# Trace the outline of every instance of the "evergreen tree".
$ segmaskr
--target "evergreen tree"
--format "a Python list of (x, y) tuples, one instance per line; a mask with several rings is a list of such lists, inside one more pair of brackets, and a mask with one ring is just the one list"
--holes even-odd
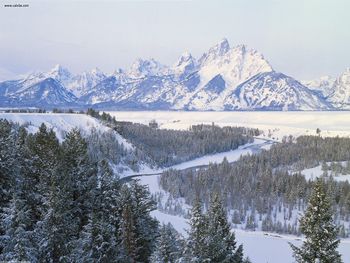
[(180, 258), (182, 250), (181, 243), (179, 235), (170, 223), (166, 225), (163, 224), (159, 232), (159, 236), (157, 240), (157, 245), (154, 254), (152, 258), (152, 261), (162, 263), (174, 263)]
[(34, 188), (35, 184), (32, 180), (33, 171), (32, 171), (30, 155), (26, 144), (27, 132), (23, 127), (19, 127), (15, 142), (13, 149), (14, 148), (16, 159), (16, 164), (13, 168), (12, 174), (15, 179), (15, 186), (14, 184), (12, 199), (7, 207), (3, 209), (1, 216), (2, 222), (1, 226), (5, 234), (1, 236), (1, 241), (3, 250), (0, 256), (0, 259), (8, 261), (14, 260), (18, 260), (34, 262), (38, 262), (38, 250), (35, 232), (36, 216), (36, 205), (33, 201), (36, 194)]
[(35, 233), (28, 225), (31, 221), (31, 212), (24, 194), (21, 189), (17, 189), (12, 199), (8, 208), (4, 209), (4, 213), (2, 214), (3, 220), (3, 225), (5, 232), (1, 239), (3, 246), (3, 250), (0, 257), (0, 260), (9, 261), (21, 261), (38, 262), (38, 250)]
[(240, 246), (238, 250), (235, 252), (236, 245), (235, 236), (233, 232), (231, 232), (230, 225), (227, 218), (226, 212), (223, 207), (222, 202), (218, 194), (214, 194), (212, 197), (211, 203), (207, 214), (208, 226), (206, 241), (207, 249), (205, 255), (208, 260), (209, 258), (211, 262), (242, 262), (243, 254), (243, 247)]
[(87, 143), (78, 129), (74, 129), (67, 134), (62, 146), (61, 162), (60, 166), (63, 168), (62, 172), (66, 174), (67, 179), (70, 180), (73, 201), (73, 215), (75, 220), (76, 228), (74, 233), (77, 237), (82, 228), (88, 222), (88, 212), (91, 211), (92, 201), (93, 197), (89, 194), (93, 190), (96, 171), (96, 164), (90, 161), (88, 153)]
[(137, 262), (137, 257), (139, 252), (139, 248), (137, 244), (136, 225), (135, 227), (134, 217), (132, 213), (132, 197), (130, 192), (127, 186), (123, 186), (121, 190), (121, 217), (118, 232), (119, 240), (121, 249), (120, 252), (120, 258), (121, 262)]
[(324, 182), (322, 179), (317, 179), (314, 186), (305, 215), (301, 218), (300, 223), (301, 232), (304, 234), (306, 239), (301, 247), (299, 248), (291, 244), (296, 261), (302, 263), (314, 263), (318, 262), (323, 263), (333, 263), (342, 262), (341, 257), (337, 250), (340, 241), (337, 237), (338, 231), (337, 227), (333, 223), (332, 214), (330, 201), (326, 194)]
[(116, 262), (119, 254), (117, 243), (117, 226), (120, 220), (118, 211), (120, 186), (118, 182), (118, 178), (115, 178), (106, 160), (102, 160), (99, 164), (98, 169), (98, 173), (95, 183), (92, 184), (96, 187), (90, 193), (93, 197), (93, 202), (91, 214), (89, 216), (89, 220), (88, 224), (84, 226), (81, 237), (79, 238), (77, 247), (74, 253), (77, 262)]
[(190, 229), (188, 232), (188, 236), (186, 248), (186, 257), (189, 261), (194, 262), (202, 262), (204, 258), (203, 258), (206, 247), (205, 241), (207, 234), (207, 223), (205, 218), (202, 213), (202, 205), (198, 198), (197, 198), (192, 207), (190, 221), (189, 220)]
[(132, 198), (132, 211), (134, 219), (136, 238), (137, 236), (137, 249), (138, 247), (137, 260), (140, 262), (148, 262), (155, 248), (156, 239), (158, 235), (158, 221), (152, 217), (149, 213), (156, 209), (156, 203), (152, 198), (148, 190), (148, 186), (142, 185), (135, 179), (130, 185), (130, 190)]
[(237, 249), (233, 257), (233, 260), (232, 261), (236, 263), (243, 263), (244, 261), (243, 256), (244, 258), (243, 250), (243, 246), (241, 243)]

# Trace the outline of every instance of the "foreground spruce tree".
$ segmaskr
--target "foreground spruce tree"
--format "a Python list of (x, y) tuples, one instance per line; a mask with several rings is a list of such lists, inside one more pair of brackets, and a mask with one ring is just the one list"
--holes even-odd
[(168, 225), (163, 224), (159, 231), (159, 236), (157, 240), (156, 248), (152, 257), (152, 262), (165, 263), (174, 263), (179, 261), (182, 251), (183, 247), (182, 246), (182, 241), (180, 236), (170, 223), (166, 224)]
[(243, 260), (243, 247), (241, 244), (236, 250), (236, 245), (235, 236), (227, 219), (227, 215), (222, 203), (221, 199), (218, 194), (214, 194), (210, 201), (210, 206), (206, 214), (202, 214), (201, 204), (198, 200), (193, 207), (191, 214), (189, 236), (187, 242), (186, 254), (185, 256), (187, 261), (192, 262), (216, 262), (239, 263), (249, 262), (249, 259)]
[(208, 258), (213, 262), (243, 262), (243, 258), (242, 247), (238, 252), (242, 256), (234, 256), (237, 254), (235, 253), (236, 245), (235, 236), (231, 229), (230, 225), (227, 219), (226, 211), (224, 209), (222, 202), (220, 198), (217, 194), (213, 194), (211, 202), (207, 216), (208, 224), (208, 234), (206, 238), (207, 247), (206, 256)]
[(301, 247), (299, 248), (291, 244), (296, 261), (300, 263), (338, 263), (342, 262), (340, 254), (336, 250), (341, 240), (337, 239), (338, 230), (333, 222), (330, 202), (326, 194), (324, 182), (320, 179), (317, 179), (312, 194), (310, 198), (309, 205), (305, 213), (304, 217), (301, 218), (300, 223), (300, 228), (306, 239)]
[(186, 247), (186, 256), (190, 261), (195, 262), (199, 262), (203, 261), (205, 248), (206, 246), (205, 242), (206, 234), (206, 227), (207, 229), (206, 219), (202, 213), (202, 205), (198, 198), (192, 208), (190, 222), (189, 221), (190, 229), (188, 232), (188, 237)]

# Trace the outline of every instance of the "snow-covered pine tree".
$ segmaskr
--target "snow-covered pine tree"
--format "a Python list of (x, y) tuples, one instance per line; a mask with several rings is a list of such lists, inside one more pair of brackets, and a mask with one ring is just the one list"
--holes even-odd
[[(31, 218), (31, 212), (22, 189), (17, 189), (10, 203), (9, 207), (5, 209), (2, 215), (3, 219), (2, 223), (5, 231), (4, 235), (0, 237), (3, 246), (3, 250), (0, 256), (0, 260), (7, 261), (19, 261), (38, 262), (38, 249), (34, 229), (30, 228)], [(21, 185), (23, 183), (17, 182)]]
[(75, 128), (68, 133), (62, 145), (61, 164), (64, 173), (68, 174), (72, 184), (72, 196), (74, 204), (73, 203), (74, 208), (73, 213), (76, 226), (75, 232), (73, 233), (77, 238), (83, 226), (87, 224), (89, 211), (91, 211), (92, 201), (92, 197), (90, 193), (93, 189), (89, 182), (95, 180), (96, 172), (96, 164), (90, 161), (88, 154), (87, 142), (82, 136), (79, 130)]
[(137, 246), (138, 250), (137, 255), (137, 261), (142, 262), (149, 262), (151, 256), (155, 248), (156, 240), (158, 233), (158, 221), (151, 216), (149, 213), (156, 209), (156, 203), (152, 198), (148, 190), (148, 186), (142, 185), (136, 180), (135, 180), (130, 183), (129, 191), (131, 192), (132, 200), (132, 210), (133, 218), (135, 226), (135, 232), (137, 239)]
[(152, 262), (163, 263), (175, 263), (180, 258), (182, 251), (182, 244), (179, 235), (170, 223), (166, 225), (163, 224), (160, 229), (159, 233), (159, 237), (157, 239), (157, 243), (155, 251), (152, 257)]
[(92, 177), (89, 184), (92, 189), (89, 194), (91, 195), (92, 205), (88, 223), (85, 225), (79, 238), (74, 252), (74, 258), (76, 262), (113, 262), (117, 261), (119, 252), (117, 242), (117, 227), (120, 220), (120, 216), (118, 212), (120, 186), (118, 182), (118, 178), (114, 176), (113, 172), (109, 166), (107, 161), (103, 160), (99, 163), (97, 176)]
[[(90, 177), (94, 176), (94, 170), (89, 161), (87, 151), (87, 146), (79, 131), (75, 129), (68, 133), (62, 145), (58, 145), (55, 153), (57, 157), (54, 156), (50, 158), (51, 153), (48, 147), (53, 144), (53, 139), (57, 140), (55, 136), (51, 135), (51, 131), (47, 133), (43, 127), (36, 136), (41, 145), (38, 149), (48, 153), (49, 157), (43, 156), (40, 151), (38, 154), (40, 164), (47, 158), (52, 162), (52, 167), (44, 166), (44, 173), (47, 177), (48, 189), (44, 189), (48, 197), (46, 203), (47, 211), (38, 230), (40, 237), (40, 261), (56, 262), (69, 260), (76, 246), (76, 242), (83, 227), (87, 222), (88, 215), (91, 209), (91, 200), (89, 184)], [(36, 144), (35, 148), (39, 147)]]
[[(14, 146), (13, 129), (13, 125), (6, 120), (1, 119), (0, 122), (0, 198), (0, 212), (8, 203), (11, 198), (11, 188), (13, 184), (13, 180), (12, 169), (16, 161), (16, 158), (13, 151)], [(0, 235), (2, 234), (2, 230), (0, 228)], [(1, 243), (0, 245), (0, 253), (1, 251)]]
[(330, 201), (326, 193), (324, 181), (321, 179), (317, 179), (314, 185), (312, 194), (310, 198), (308, 207), (303, 217), (301, 218), (300, 223), (301, 232), (305, 235), (305, 240), (300, 248), (290, 244), (293, 250), (295, 259), (299, 263), (338, 263), (342, 262), (341, 257), (337, 250), (340, 241), (337, 237), (338, 229), (333, 222), (331, 206)]
[(230, 225), (227, 219), (227, 215), (222, 204), (222, 202), (218, 194), (213, 194), (211, 200), (209, 209), (207, 215), (208, 226), (206, 239), (205, 241), (207, 249), (206, 250), (205, 257), (211, 261), (209, 262), (234, 262), (236, 263), (243, 262), (243, 252), (242, 254), (243, 247), (240, 246), (238, 250), (235, 252), (236, 246), (235, 235), (231, 230)]
[(40, 237), (39, 247), (40, 245), (40, 262), (67, 262), (72, 249), (71, 245), (75, 237), (75, 233), (77, 226), (76, 219), (73, 214), (74, 207), (73, 196), (73, 184), (71, 174), (61, 170), (62, 166), (58, 166), (54, 171), (50, 177), (50, 187), (48, 191), (49, 194), (48, 199), (48, 211), (39, 226), (38, 232)]
[(35, 200), (35, 183), (32, 179), (33, 172), (31, 167), (30, 154), (26, 144), (27, 132), (23, 127), (19, 127), (14, 147), (16, 159), (16, 165), (14, 170), (12, 171), (15, 182), (12, 199), (7, 207), (1, 212), (2, 225), (4, 232), (0, 239), (3, 247), (3, 250), (0, 256), (0, 260), (4, 260), (9, 261), (13, 260), (37, 262), (38, 250), (35, 232), (35, 226), (37, 218), (36, 213), (37, 210)]
[(119, 227), (118, 232), (120, 253), (119, 258), (120, 262), (137, 262), (137, 258), (139, 250), (137, 243), (136, 228), (132, 211), (132, 199), (131, 194), (127, 186), (125, 184), (121, 189), (121, 215)]
[(186, 260), (193, 262), (202, 262), (204, 259), (204, 254), (206, 247), (205, 241), (207, 234), (207, 223), (205, 218), (202, 212), (202, 205), (199, 199), (197, 198), (194, 203), (191, 211), (191, 215), (189, 223), (190, 227), (186, 244), (185, 255)]

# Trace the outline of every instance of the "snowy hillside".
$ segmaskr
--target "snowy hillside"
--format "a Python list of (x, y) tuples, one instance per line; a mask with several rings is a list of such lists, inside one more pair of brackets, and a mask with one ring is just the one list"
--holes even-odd
[(237, 88), (232, 94), (231, 97), (235, 97), (236, 103), (226, 104), (230, 108), (232, 104), (238, 107), (235, 109), (247, 109), (251, 110), (256, 109), (260, 109), (285, 110), (283, 111), (292, 110), (300, 110), (327, 109), (331, 107), (327, 102), (319, 98), (316, 93), (310, 92), (310, 90), (305, 87), (300, 83), (292, 78), (281, 73), (270, 72), (258, 74), (239, 86)]
[(55, 66), (47, 72), (34, 72), (21, 79), (0, 82), (0, 107), (43, 107), (47, 108), (58, 107), (76, 107), (80, 108), (95, 107), (106, 109), (131, 110), (211, 110), (219, 111), (226, 110), (307, 110), (348, 109), (349, 72), (348, 70), (335, 81), (330, 77), (323, 77), (317, 80), (300, 82), (286, 75), (275, 70), (260, 52), (244, 45), (230, 46), (228, 39), (222, 39), (197, 59), (188, 52), (183, 53), (172, 66), (164, 65), (152, 58), (148, 59), (137, 59), (127, 70), (119, 69), (111, 74), (106, 74), (96, 68), (79, 74), (74, 74), (60, 65)]
[(53, 114), (47, 113), (43, 114), (27, 113), (0, 113), (0, 119), (6, 119), (13, 122), (18, 123), (22, 125), (27, 125), (30, 132), (36, 132), (43, 122), (48, 128), (52, 128), (55, 132), (58, 137), (62, 140), (65, 134), (74, 128), (78, 128), (85, 133), (89, 133), (91, 130), (93, 128), (100, 131), (105, 131), (109, 129), (105, 126), (101, 124), (98, 120), (87, 115), (79, 114)]

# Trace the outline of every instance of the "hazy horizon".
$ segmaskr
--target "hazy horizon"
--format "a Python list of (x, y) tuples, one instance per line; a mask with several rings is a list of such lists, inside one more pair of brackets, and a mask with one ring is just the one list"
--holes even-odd
[(350, 2), (344, 0), (276, 1), (272, 0), (264, 1), (145, 1), (53, 1), (27, 1), (29, 8), (7, 8), (2, 5), (0, 9), (0, 80), (5, 80), (6, 76), (24, 74), (33, 70), (48, 70), (56, 64), (61, 64), (76, 73), (97, 67), (108, 74), (119, 68), (127, 69), (137, 58), (153, 58), (163, 64), (172, 65), (183, 52), (187, 51), (197, 58), (212, 46), (223, 38), (227, 38), (231, 46), (243, 44), (262, 53), (275, 70), (294, 77), (300, 80), (316, 78), (325, 75), (337, 76), (350, 66), (350, 31), (346, 29), (350, 22), (350, 17), (346, 14), (350, 8)]

